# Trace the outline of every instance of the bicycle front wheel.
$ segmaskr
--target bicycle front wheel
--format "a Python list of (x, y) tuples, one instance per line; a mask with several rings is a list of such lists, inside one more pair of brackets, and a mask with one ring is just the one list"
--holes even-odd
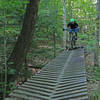
[(76, 38), (72, 37), (71, 42), (71, 48), (75, 48), (74, 47), (76, 43), (75, 44), (75, 39)]

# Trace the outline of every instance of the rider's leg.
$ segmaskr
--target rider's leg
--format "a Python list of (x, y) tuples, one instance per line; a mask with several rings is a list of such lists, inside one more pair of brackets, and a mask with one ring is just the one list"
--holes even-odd
[(69, 33), (69, 39), (71, 42), (71, 37), (72, 33), (70, 31)]
[(77, 34), (79, 30), (79, 28), (75, 28), (75, 30), (74, 30), (76, 39), (77, 41)]
[(77, 32), (75, 32), (75, 38), (77, 41)]
[(72, 30), (71, 28), (69, 31), (69, 40), (71, 40)]
[(75, 32), (75, 36), (77, 37), (77, 32)]

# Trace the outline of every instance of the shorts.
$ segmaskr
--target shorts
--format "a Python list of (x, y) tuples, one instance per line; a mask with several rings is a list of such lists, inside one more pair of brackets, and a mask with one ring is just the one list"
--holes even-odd
[(70, 29), (69, 32), (71, 33), (73, 30), (76, 34), (79, 30), (79, 28), (74, 28), (76, 29)]

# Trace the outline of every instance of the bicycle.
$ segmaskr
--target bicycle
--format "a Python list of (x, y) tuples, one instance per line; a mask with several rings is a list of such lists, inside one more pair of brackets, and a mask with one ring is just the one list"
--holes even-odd
[[(69, 30), (70, 39), (68, 40), (70, 40), (70, 44), (72, 49), (76, 46), (76, 34), (79, 30), (79, 27), (75, 29), (69, 29), (67, 28), (62, 30), (65, 31), (65, 30), (68, 31)], [(75, 34), (75, 32), (76, 32), (76, 33)], [(67, 46), (67, 48), (68, 48), (68, 47)]]

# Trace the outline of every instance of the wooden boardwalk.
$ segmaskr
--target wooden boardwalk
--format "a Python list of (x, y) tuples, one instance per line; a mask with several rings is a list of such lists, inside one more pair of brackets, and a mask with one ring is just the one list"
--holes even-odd
[(44, 67), (40, 73), (34, 76), (22, 85), (15, 90), (14, 91), (11, 95), (10, 93), (10, 97), (5, 99), (6, 100), (88, 100), (87, 91), (86, 71), (85, 68), (84, 54), (84, 50), (82, 49), (78, 49), (76, 50), (68, 51), (64, 51), (61, 55), (57, 57)]

